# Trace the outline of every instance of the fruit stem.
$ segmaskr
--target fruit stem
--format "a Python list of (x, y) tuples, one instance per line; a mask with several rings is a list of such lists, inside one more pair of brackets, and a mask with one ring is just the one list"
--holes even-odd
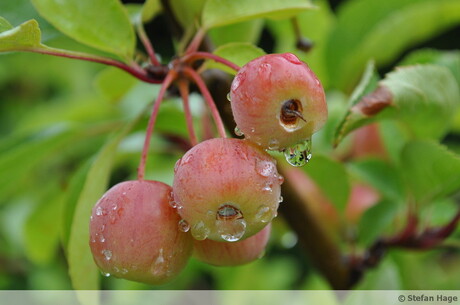
[(184, 60), (187, 62), (193, 62), (198, 59), (210, 59), (225, 65), (230, 68), (236, 71), (239, 71), (240, 67), (232, 62), (226, 59), (214, 54), (207, 52), (194, 52), (184, 56)]
[(187, 80), (185, 79), (179, 79), (178, 85), (181, 97), (183, 101), (184, 111), (185, 113), (186, 123), (190, 139), (192, 146), (194, 146), (198, 143), (196, 135), (193, 124), (193, 119), (190, 108), (189, 99), (189, 84)]
[(176, 78), (178, 74), (174, 70), (170, 70), (166, 76), (155, 101), (153, 107), (151, 115), (149, 120), (143, 147), (142, 154), (138, 169), (138, 180), (142, 180), (144, 179), (147, 154), (149, 149), (151, 137), (156, 120), (162, 100), (166, 91), (171, 84)]
[(185, 52), (185, 54), (189, 54), (197, 51), (205, 35), (205, 31), (203, 28), (199, 28), (194, 37), (187, 48)]
[(120, 61), (114, 59), (85, 53), (59, 49), (46, 47), (46, 48), (41, 47), (37, 49), (29, 49), (23, 51), (55, 56), (75, 59), (82, 60), (99, 63), (107, 65), (116, 67), (125, 71), (142, 81), (149, 83), (157, 84), (162, 83), (162, 80), (150, 78), (145, 71), (137, 67), (128, 65)]
[(200, 75), (191, 68), (187, 66), (183, 68), (184, 73), (192, 80), (196, 83), (210, 109), (219, 133), (220, 137), (227, 138), (224, 125), (222, 119), (214, 101), (206, 85)]
[(155, 51), (151, 42), (146, 33), (142, 23), (141, 22), (137, 24), (136, 29), (140, 39), (148, 54), (150, 59), (151, 63), (156, 66), (160, 66), (161, 64), (158, 60), (156, 56)]

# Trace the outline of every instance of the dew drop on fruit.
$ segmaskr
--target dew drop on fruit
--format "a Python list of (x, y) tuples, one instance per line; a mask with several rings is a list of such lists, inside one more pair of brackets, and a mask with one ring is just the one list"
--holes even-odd
[(265, 223), (269, 222), (272, 218), (272, 214), (271, 210), (268, 206), (264, 205), (261, 205), (258, 209), (256, 213), (255, 218), (256, 220)]
[(100, 233), (99, 240), (102, 244), (103, 243), (105, 242), (105, 237), (101, 234)]
[(301, 62), (294, 54), (290, 53), (286, 53), (284, 54), (280, 55), (290, 62), (294, 64), (301, 64)]
[(184, 232), (188, 232), (190, 230), (190, 226), (188, 222), (186, 220), (182, 219), (183, 220), (180, 220), (178, 224), (179, 228), (180, 231)]
[(263, 160), (260, 160), (256, 161), (256, 169), (257, 173), (264, 177), (269, 177), (273, 175), (276, 171), (276, 167), (274, 163), (270, 161)]
[(227, 95), (227, 100), (231, 102), (231, 98), (230, 91)]
[(278, 177), (277, 177), (279, 185), (282, 185), (284, 182), (284, 177), (282, 175), (278, 175)]
[(272, 185), (273, 187), (273, 183), (270, 181), (266, 183), (262, 189), (263, 191), (271, 193), (273, 192)]
[(283, 196), (280, 196), (278, 200), (278, 203), (282, 203), (284, 199)]
[(285, 149), (284, 154), (286, 159), (289, 164), (293, 166), (298, 167), (305, 165), (311, 158), (312, 157), (311, 150), (311, 139), (309, 139), (301, 143), (297, 144), (289, 148)]
[(181, 158), (177, 160), (174, 167), (174, 173), (176, 173), (178, 169), (181, 164), (182, 159)]
[(165, 270), (167, 267), (165, 263), (165, 260), (163, 256), (163, 248), (161, 248), (159, 252), (159, 254), (154, 263), (152, 270), (153, 275), (158, 276), (159, 276), (165, 273)]
[(101, 270), (101, 274), (105, 277), (109, 277), (112, 275), (110, 273), (106, 273), (102, 271)]
[(207, 238), (210, 232), (209, 228), (207, 227), (206, 226), (203, 221), (200, 221), (194, 225), (191, 229), (191, 233), (193, 237), (197, 240), (203, 240)]
[(128, 270), (126, 268), (122, 268), (121, 270), (121, 274), (123, 274), (123, 275), (128, 273)]
[(102, 250), (102, 253), (107, 261), (109, 261), (112, 257), (112, 252), (109, 250)]
[(278, 150), (279, 148), (279, 141), (276, 139), (271, 139), (268, 144), (268, 149), (271, 150)]
[(101, 208), (99, 205), (96, 209), (96, 215), (98, 216), (102, 216), (103, 214), (102, 206)]
[(238, 219), (230, 219), (232, 220), (218, 219), (216, 221), (216, 226), (219, 234), (223, 240), (230, 242), (235, 242), (240, 240), (245, 233), (246, 229), (246, 222), (243, 217)]
[(235, 135), (239, 136), (243, 136), (244, 134), (238, 127), (237, 125), (234, 130)]

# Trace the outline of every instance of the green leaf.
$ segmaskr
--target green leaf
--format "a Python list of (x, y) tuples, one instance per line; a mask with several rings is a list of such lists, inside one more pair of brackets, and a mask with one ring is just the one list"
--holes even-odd
[(137, 80), (129, 74), (119, 69), (112, 67), (107, 67), (98, 74), (95, 81), (95, 86), (101, 93), (104, 96), (111, 102), (116, 102), (120, 100), (137, 82)]
[(27, 221), (24, 228), (24, 236), (27, 256), (30, 260), (38, 264), (42, 264), (49, 263), (54, 256), (59, 244), (60, 218), (62, 203), (62, 193), (59, 193), (50, 199), (43, 200), (35, 209), (30, 216)]
[(68, 254), (69, 272), (73, 287), (78, 290), (90, 290), (99, 288), (99, 272), (91, 253), (89, 245), (89, 222), (92, 209), (96, 202), (103, 194), (106, 190), (109, 179), (113, 161), (120, 142), (134, 126), (140, 117), (140, 116), (127, 126), (104, 146), (97, 155), (88, 172), (88, 174), (76, 206), (72, 223), (68, 245)]
[(456, 0), (392, 0), (380, 1), (352, 0), (345, 3), (339, 11), (337, 23), (335, 29), (331, 32), (327, 48), (327, 64), (331, 80), (336, 87), (348, 90), (356, 82), (363, 70), (366, 62), (373, 57), (379, 67), (390, 63), (404, 50), (434, 36), (442, 31), (458, 24), (460, 20), (460, 2)]
[(321, 155), (315, 155), (304, 169), (320, 188), (326, 196), (342, 214), (344, 213), (350, 192), (350, 184), (346, 170), (343, 164), (328, 157)]
[(413, 138), (427, 138), (438, 139), (445, 135), (452, 124), (454, 115), (460, 104), (460, 94), (458, 85), (452, 73), (445, 67), (430, 65), (421, 65), (398, 68), (395, 72), (387, 74), (384, 80), (380, 81), (377, 90), (361, 99), (361, 101), (350, 108), (336, 132), (336, 143), (353, 130), (362, 126), (379, 120), (390, 119), (396, 119), (404, 124), (410, 132)]
[(433, 141), (414, 141), (410, 142), (404, 147), (401, 157), (401, 164), (406, 181), (410, 188), (418, 203), (423, 204), (450, 194), (456, 191), (460, 188), (460, 157), (450, 151), (445, 147), (434, 142)]
[(18, 51), (22, 51), (32, 49), (40, 46), (41, 34), (36, 20), (29, 20), (18, 26), (2, 32), (0, 34), (0, 52)]
[(360, 219), (358, 227), (358, 240), (360, 244), (368, 247), (380, 236), (384, 235), (385, 229), (388, 228), (396, 215), (397, 214), (399, 205), (395, 201), (390, 199), (386, 199), (379, 202), (377, 204), (366, 210)]
[(285, 18), (293, 16), (304, 10), (313, 8), (314, 6), (308, 0), (254, 0), (250, 1), (244, 0), (208, 0), (204, 7), (202, 15), (202, 25), (206, 30), (211, 28), (263, 17), (268, 18)]
[(5, 18), (1, 17), (0, 18), (0, 33), (8, 30), (13, 28), (13, 27)]
[(153, 19), (161, 10), (162, 9), (161, 5), (160, 0), (146, 0), (143, 5), (142, 8), (141, 15), (141, 19), (143, 23), (146, 23)]
[(103, 51), (117, 55), (124, 59), (129, 61), (133, 55), (135, 47), (135, 35), (127, 13), (121, 3), (117, 0), (90, 0), (70, 1), (48, 0), (32, 0), (32, 2), (41, 15), (62, 32), (72, 38), (82, 43)]
[(208, 33), (208, 35), (211, 39), (213, 43), (216, 47), (222, 46), (231, 43), (239, 42), (242, 43), (249, 43), (256, 44), (258, 41), (264, 25), (264, 21), (261, 19), (254, 20), (250, 20), (243, 22), (228, 25), (211, 29)]
[(391, 199), (396, 202), (405, 199), (405, 193), (402, 182), (403, 182), (398, 169), (387, 162), (380, 159), (369, 158), (350, 163), (348, 165), (349, 173), (358, 179), (370, 184), (382, 193), (387, 198)]
[[(265, 52), (261, 49), (249, 43), (230, 43), (220, 47), (216, 49), (213, 53), (230, 61), (241, 67), (251, 60), (261, 56), (265, 55)], [(215, 62), (209, 59), (206, 63), (206, 68), (210, 69), (214, 68), (223, 70), (231, 74), (236, 74), (236, 71), (222, 64)]]
[(192, 0), (194, 1), (186, 0), (175, 0), (169, 2), (174, 13), (176, 20), (181, 24), (184, 29), (195, 28), (198, 23), (204, 7), (207, 0)]

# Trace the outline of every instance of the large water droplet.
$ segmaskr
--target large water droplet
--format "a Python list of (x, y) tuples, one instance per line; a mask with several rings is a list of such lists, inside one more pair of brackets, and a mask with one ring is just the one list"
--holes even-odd
[(227, 95), (227, 100), (231, 102), (231, 98), (230, 91)]
[(207, 227), (206, 226), (203, 221), (200, 221), (194, 225), (191, 229), (191, 233), (193, 237), (197, 240), (203, 240), (207, 238), (210, 232), (210, 229)]
[(279, 142), (278, 140), (273, 138), (274, 139), (270, 139), (268, 145), (268, 149), (271, 150), (278, 150), (279, 148)]
[(279, 185), (282, 185), (284, 182), (284, 177), (282, 175), (278, 175), (278, 177), (277, 177)]
[(298, 58), (298, 57), (291, 53), (286, 53), (281, 55), (283, 56), (283, 57), (290, 62), (294, 64), (301, 64), (301, 62)]
[(262, 205), (258, 208), (256, 215), (255, 216), (256, 220), (265, 223), (269, 222), (272, 218), (272, 214), (271, 210), (268, 206)]
[(226, 220), (216, 219), (216, 226), (219, 234), (223, 240), (230, 242), (235, 242), (241, 239), (245, 233), (246, 227), (246, 222), (243, 217), (238, 219)]
[(290, 165), (298, 167), (305, 165), (311, 158), (312, 157), (311, 150), (311, 139), (309, 139), (305, 141), (305, 142), (297, 144), (289, 148), (285, 149), (284, 154), (287, 161)]
[(284, 199), (283, 196), (280, 196), (278, 200), (278, 203), (282, 203)]
[(109, 250), (102, 250), (102, 253), (107, 261), (109, 261), (112, 257), (112, 252)]
[(235, 135), (238, 136), (243, 136), (244, 134), (238, 127), (237, 125), (234, 130)]
[(178, 224), (179, 228), (180, 231), (184, 232), (188, 232), (190, 230), (190, 226), (188, 222), (186, 220), (182, 219), (183, 220), (180, 220)]

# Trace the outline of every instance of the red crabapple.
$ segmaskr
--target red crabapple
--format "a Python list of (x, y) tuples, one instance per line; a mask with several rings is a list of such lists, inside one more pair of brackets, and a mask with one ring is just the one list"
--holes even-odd
[(232, 83), (230, 94), (231, 106), (235, 121), (239, 132), (244, 134), (246, 138), (265, 149), (276, 150), (283, 150), (294, 146), (307, 140), (326, 123), (327, 115), (327, 107), (324, 90), (320, 82), (308, 66), (291, 53), (271, 54), (262, 56), (251, 61), (241, 68)]
[(206, 263), (217, 266), (234, 266), (248, 263), (262, 256), (270, 236), (271, 224), (270, 224), (256, 234), (244, 240), (232, 243), (215, 241), (207, 239), (202, 241), (194, 240), (194, 251), (193, 253), (196, 258)]
[(280, 188), (283, 178), (278, 175), (275, 160), (269, 155), (247, 140), (215, 138), (200, 143), (187, 152), (176, 164), (173, 188), (174, 201), (172, 203), (190, 230), (193, 237), (198, 240), (210, 239), (216, 241), (229, 241), (233, 242), (254, 235), (265, 227), (276, 215), (280, 199)]
[(93, 209), (90, 224), (90, 246), (95, 262), (104, 274), (155, 285), (165, 283), (173, 279), (183, 269), (191, 255), (193, 244), (190, 234), (181, 232), (178, 227), (180, 219), (176, 212), (169, 204), (170, 199), (171, 187), (161, 182), (153, 181), (138, 180), (119, 183), (106, 192)]

